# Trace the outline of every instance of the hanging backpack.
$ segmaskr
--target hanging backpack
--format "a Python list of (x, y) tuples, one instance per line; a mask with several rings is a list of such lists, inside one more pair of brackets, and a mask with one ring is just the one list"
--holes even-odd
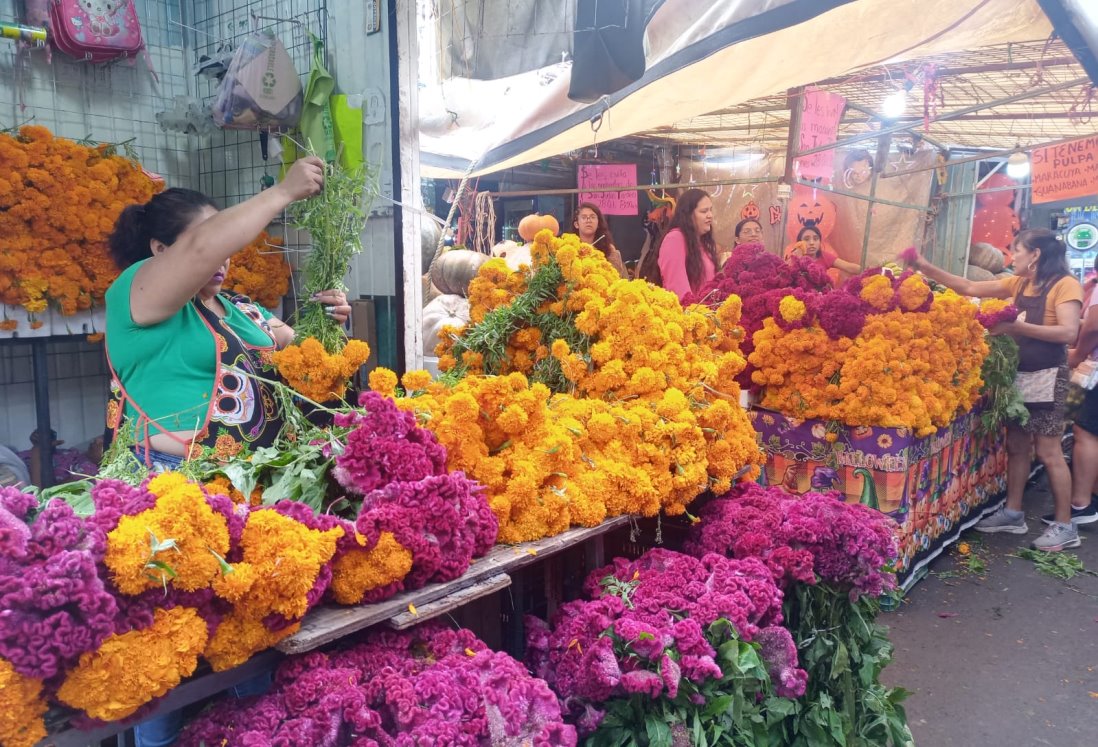
[(50, 39), (59, 50), (76, 59), (98, 63), (127, 57), (132, 58), (145, 49), (140, 23), (132, 0), (50, 0)]

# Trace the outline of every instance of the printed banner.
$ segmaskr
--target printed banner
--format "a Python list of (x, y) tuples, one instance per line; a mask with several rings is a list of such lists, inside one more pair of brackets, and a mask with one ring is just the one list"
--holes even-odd
[[(805, 91), (803, 99), (803, 106), (798, 151), (803, 151), (820, 146), (837, 142), (839, 124), (846, 105), (846, 99), (840, 95), (812, 88)], [(834, 163), (835, 149), (830, 149), (796, 159), (796, 169), (801, 178), (811, 179), (820, 178), (830, 180), (834, 172)]]
[(632, 187), (637, 185), (637, 164), (624, 164), (580, 165), (578, 171), (579, 202), (593, 202), (605, 215), (629, 215), (634, 216), (638, 214), (638, 194), (636, 190), (597, 192), (584, 192), (583, 189), (598, 189), (623, 186)]
[(1071, 199), (1098, 193), (1098, 134), (1059, 145), (1036, 149), (1032, 153), (1032, 195), (1034, 204)]

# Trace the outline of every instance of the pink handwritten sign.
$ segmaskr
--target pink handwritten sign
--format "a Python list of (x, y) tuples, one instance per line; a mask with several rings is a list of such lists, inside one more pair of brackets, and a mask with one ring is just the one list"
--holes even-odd
[[(798, 150), (802, 152), (820, 146), (837, 142), (839, 124), (847, 101), (840, 95), (809, 87), (805, 92), (803, 98), (803, 107)], [(834, 173), (834, 149), (829, 149), (796, 159), (797, 170), (802, 178), (812, 179), (819, 178), (830, 180)]]
[(609, 215), (638, 215), (638, 193), (633, 189), (618, 191), (584, 192), (585, 189), (602, 189), (616, 187), (634, 187), (637, 183), (637, 164), (583, 164), (578, 167), (579, 202), (590, 202), (598, 206), (603, 213)]

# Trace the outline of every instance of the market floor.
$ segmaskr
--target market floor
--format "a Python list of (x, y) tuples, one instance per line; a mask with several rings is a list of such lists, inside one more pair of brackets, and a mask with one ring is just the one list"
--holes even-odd
[[(1019, 747), (1026, 746), (1078, 747), (1098, 745), (1098, 576), (1084, 574), (1065, 581), (1039, 573), (1032, 561), (1009, 556), (1032, 541), (1043, 528), (1038, 516), (1052, 506), (1048, 494), (1032, 493), (1026, 501), (1029, 536), (965, 534), (971, 553), (962, 557), (955, 546), (931, 565), (930, 575), (913, 588), (899, 610), (880, 616), (889, 627), (896, 650), (894, 662), (883, 674), (883, 681), (913, 691), (905, 704), (916, 747)], [(1082, 546), (1073, 551), (1088, 570), (1098, 571), (1098, 527), (1098, 523), (1081, 528)]]

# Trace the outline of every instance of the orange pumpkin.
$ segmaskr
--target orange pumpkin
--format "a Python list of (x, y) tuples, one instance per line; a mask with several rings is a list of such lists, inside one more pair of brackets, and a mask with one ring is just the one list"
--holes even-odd
[(555, 217), (551, 215), (532, 214), (523, 218), (520, 222), (518, 228), (518, 232), (521, 238), (527, 242), (531, 242), (539, 231), (549, 229), (556, 236), (559, 231), (559, 224)]
[(804, 188), (796, 190), (790, 204), (789, 219), (787, 225), (787, 234), (791, 240), (796, 240), (797, 235), (805, 226), (812, 225), (819, 229), (822, 237), (826, 239), (836, 226), (836, 208), (834, 204), (822, 191)]
[(761, 213), (759, 206), (754, 201), (750, 201), (740, 210), (740, 218), (744, 220), (750, 220), (759, 221)]

